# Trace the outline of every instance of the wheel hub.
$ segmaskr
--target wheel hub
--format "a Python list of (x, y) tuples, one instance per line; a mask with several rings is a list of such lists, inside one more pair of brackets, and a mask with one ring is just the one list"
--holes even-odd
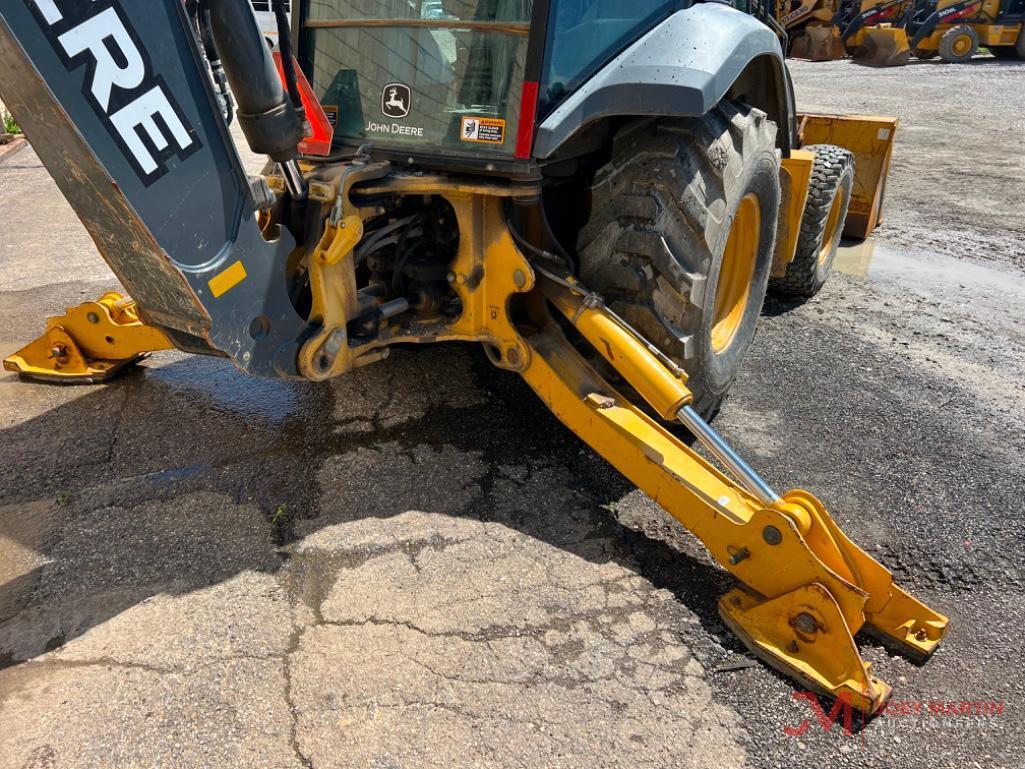
[(822, 244), (818, 256), (818, 264), (823, 264), (827, 261), (831, 252), (831, 246), (837, 231), (837, 228), (840, 224), (841, 212), (844, 210), (848, 196), (847, 190), (841, 188), (837, 193), (830, 207), (825, 228), (823, 234)]
[(736, 336), (744, 317), (749, 298), (757, 260), (761, 226), (761, 213), (759, 201), (754, 193), (748, 193), (741, 201), (736, 212), (724, 252), (717, 280), (711, 330), (711, 342), (714, 353), (720, 354), (728, 348)]

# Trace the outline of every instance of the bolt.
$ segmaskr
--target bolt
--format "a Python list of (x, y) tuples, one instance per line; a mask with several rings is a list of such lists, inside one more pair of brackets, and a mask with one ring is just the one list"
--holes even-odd
[(917, 640), (922, 641), (926, 640), (927, 636), (927, 631), (923, 628), (916, 631), (914, 635)]
[(446, 277), (448, 283), (453, 283), (456, 281), (456, 276), (454, 272), (449, 272)]
[(87, 315), (87, 319), (90, 324), (99, 324), (99, 316), (94, 312), (89, 312)]
[(733, 606), (738, 607), (741, 605), (741, 599), (737, 596), (735, 595), (731, 597), (730, 602)]
[(730, 556), (730, 563), (735, 566), (750, 556), (751, 554), (749, 550), (746, 546), (743, 546)]
[(518, 366), (520, 362), (521, 358), (520, 354), (518, 349), (514, 347), (510, 347), (506, 352), (506, 358), (510, 365), (514, 366)]
[(778, 545), (782, 540), (782, 535), (778, 528), (770, 525), (764, 528), (762, 534), (765, 542), (771, 545)]
[(818, 623), (812, 615), (806, 612), (800, 612), (794, 620), (794, 626), (801, 632), (807, 635), (814, 633), (818, 627)]
[(51, 357), (55, 359), (60, 363), (66, 362), (68, 358), (67, 348), (64, 344), (58, 343), (52, 346), (50, 351)]
[(521, 269), (515, 269), (513, 275), (513, 279), (514, 283), (518, 288), (522, 288), (526, 283), (526, 276)]

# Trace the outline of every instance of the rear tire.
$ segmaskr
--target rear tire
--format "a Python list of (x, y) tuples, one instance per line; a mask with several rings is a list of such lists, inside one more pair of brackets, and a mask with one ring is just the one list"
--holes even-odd
[(779, 200), (779, 155), (775, 147), (776, 125), (761, 111), (724, 100), (703, 118), (642, 120), (625, 127), (615, 138), (610, 161), (596, 173), (590, 192), (590, 216), (578, 237), (577, 248), (583, 282), (604, 296), (611, 307), (687, 371), (695, 409), (707, 417), (714, 413), (734, 381), (754, 334), (764, 297), (774, 248)]
[(854, 179), (854, 155), (848, 150), (832, 145), (813, 145), (803, 148), (816, 151), (810, 184), (793, 261), (787, 267), (784, 276), (770, 280), (770, 289), (775, 292), (805, 297), (811, 297), (818, 293), (828, 278), (837, 252), (850, 202)]
[(938, 48), (939, 56), (948, 63), (963, 63), (969, 61), (974, 55), (978, 48), (978, 35), (974, 27), (970, 25), (962, 24), (950, 28), (942, 35)]

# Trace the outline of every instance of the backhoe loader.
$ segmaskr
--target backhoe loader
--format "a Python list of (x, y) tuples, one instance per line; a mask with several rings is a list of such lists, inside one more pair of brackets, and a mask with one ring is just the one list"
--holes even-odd
[(841, 41), (839, 32), (842, 27), (844, 16), (852, 9), (851, 0), (777, 0), (775, 8), (775, 18), (787, 34), (787, 56), (814, 61), (825, 61), (843, 58), (847, 52)]
[[(770, 277), (783, 290), (808, 296), (822, 286), (842, 231), (863, 236), (877, 223), (896, 120), (797, 115), (778, 36), (759, 20), (723, 4), (608, 0), (339, 0), (293, 3), (291, 27), (278, 1), (279, 59), (265, 46), (247, 1), (12, 0), (0, 6), (0, 91), (131, 299), (112, 293), (50, 320), (45, 335), (5, 362), (28, 379), (101, 382), (156, 348), (223, 356), (251, 375), (324, 381), (387, 358), (391, 345), (454, 341), (481, 343), (494, 366), (520, 375), (560, 420), (694, 534), (738, 583), (718, 604), (724, 620), (754, 653), (807, 686), (874, 714), (892, 691), (861, 657), (853, 635), (866, 628), (915, 659), (927, 658), (944, 636), (949, 620), (897, 586), (888, 570), (850, 541), (816, 497), (800, 488), (778, 494), (707, 422), (731, 385), (752, 338)], [(269, 158), (265, 174), (246, 176), (228, 128), (234, 116), (252, 150)], [(695, 436), (704, 454), (680, 439), (679, 423)]]
[(947, 63), (962, 63), (971, 59), (982, 45), (999, 58), (1025, 58), (1025, 0), (916, 0), (899, 21), (865, 30), (860, 49), (854, 56), (858, 62), (878, 66), (898, 66), (908, 63), (912, 54), (919, 59), (930, 59), (937, 56)]
[(857, 62), (877, 66), (887, 66), (897, 63), (894, 58), (904, 55), (904, 62), (909, 56), (907, 47), (892, 46), (893, 52), (888, 55), (890, 35), (873, 36), (865, 43), (868, 29), (880, 26), (888, 28), (903, 26), (914, 0), (795, 0), (795, 3), (781, 2), (777, 8), (777, 20), (787, 29), (790, 40), (789, 54), (793, 57), (816, 61), (837, 60), (851, 53)]

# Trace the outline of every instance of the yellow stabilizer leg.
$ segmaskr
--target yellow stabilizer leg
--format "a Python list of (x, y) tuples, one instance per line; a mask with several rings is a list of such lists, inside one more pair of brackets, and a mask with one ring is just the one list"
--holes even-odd
[(134, 301), (116, 292), (108, 292), (99, 299), (68, 309), (65, 315), (48, 318), (45, 333), (3, 361), (5, 369), (31, 380), (60, 383), (96, 383), (108, 380), (153, 351), (169, 349), (173, 346), (164, 333), (157, 328), (144, 324), (139, 318)]
[(549, 276), (541, 279), (545, 296), (665, 419), (680, 417), (743, 482), (743, 486), (724, 474), (620, 395), (580, 356), (553, 321), (524, 338), (530, 349), (529, 365), (522, 373), (527, 382), (562, 421), (703, 542), (712, 556), (744, 584), (726, 595), (719, 606), (723, 618), (753, 652), (816, 691), (844, 699), (869, 714), (878, 711), (890, 695), (890, 687), (872, 675), (869, 665), (861, 660), (853, 636), (865, 625), (918, 658), (928, 656), (944, 635), (949, 621), (894, 585), (891, 573), (848, 539), (813, 495), (797, 489), (778, 497), (688, 406), (691, 398), (682, 377), (663, 363), (650, 345), (571, 279)]

